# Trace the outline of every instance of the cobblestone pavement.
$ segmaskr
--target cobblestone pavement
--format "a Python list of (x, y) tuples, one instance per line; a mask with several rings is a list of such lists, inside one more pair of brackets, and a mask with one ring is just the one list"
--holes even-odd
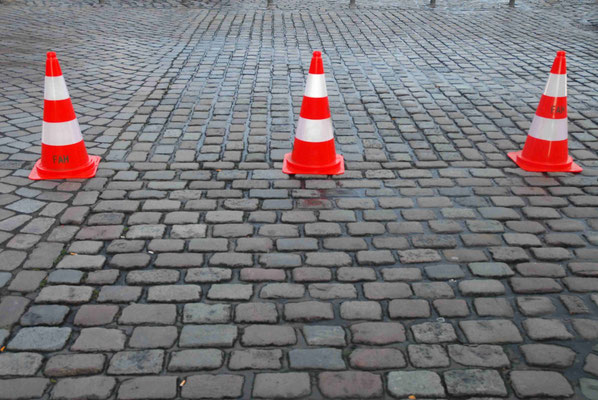
[[(358, 1), (353, 9), (344, 1), (253, 1), (5, 1), (0, 1), (0, 344), (0, 399), (343, 398), (598, 399), (598, 22), (596, 1), (518, 1), (512, 9), (506, 0), (438, 1), (434, 9), (425, 1)], [(103, 157), (97, 177), (83, 181), (30, 181), (26, 177), (39, 156), (45, 51), (57, 51), (89, 151)], [(585, 168), (581, 175), (527, 173), (515, 167), (505, 153), (521, 148), (557, 49), (568, 50), (570, 154)], [(339, 177), (291, 177), (281, 174), (281, 157), (290, 150), (312, 50), (322, 49), (338, 151), (345, 156), (347, 172)]]

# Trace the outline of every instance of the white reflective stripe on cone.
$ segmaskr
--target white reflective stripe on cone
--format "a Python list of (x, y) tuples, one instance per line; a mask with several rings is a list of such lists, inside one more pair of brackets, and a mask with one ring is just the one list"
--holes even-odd
[(73, 120), (66, 122), (55, 123), (43, 122), (42, 127), (42, 143), (48, 145), (59, 146), (75, 144), (83, 140), (79, 125), (77, 119), (73, 119)]
[(549, 141), (560, 141), (568, 138), (568, 118), (558, 119), (552, 119), (541, 117), (535, 114), (528, 135), (538, 139)]
[(550, 74), (550, 75), (544, 91), (544, 95), (554, 97), (567, 97), (567, 74)]
[(67, 87), (63, 76), (62, 76), (45, 77), (44, 94), (44, 100), (61, 100), (68, 99), (69, 95)]
[(312, 120), (299, 117), (295, 138), (307, 142), (325, 142), (333, 139), (333, 128), (330, 118), (319, 120)]
[(314, 98), (318, 98), (327, 97), (327, 92), (325, 78), (325, 74), (308, 74), (304, 95), (308, 97)]

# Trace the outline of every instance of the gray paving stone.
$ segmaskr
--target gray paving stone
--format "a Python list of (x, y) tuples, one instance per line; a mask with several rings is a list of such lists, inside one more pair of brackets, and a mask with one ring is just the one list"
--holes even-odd
[(450, 363), (449, 357), (444, 349), (441, 345), (431, 344), (433, 345), (408, 345), (408, 351), (409, 359), (412, 365), (417, 368), (430, 368), (447, 367)]
[(373, 283), (366, 283), (363, 285), (365, 297), (369, 299), (378, 300), (385, 299), (389, 299), (404, 298), (409, 297), (413, 294), (408, 284), (399, 282), (395, 283), (379, 282), (375, 282)]
[(284, 270), (280, 269), (271, 269), (257, 268), (253, 268), (245, 268), (240, 271), (240, 277), (239, 277), (241, 281), (252, 282), (275, 281), (286, 281), (286, 274)]
[(190, 350), (185, 350), (174, 352), (172, 353), (168, 367), (168, 371), (174, 371), (179, 372), (201, 370), (211, 370), (220, 368), (224, 361), (224, 353), (218, 349), (194, 349)]
[(516, 267), (517, 271), (523, 276), (530, 277), (528, 276), (539, 277), (564, 277), (566, 274), (564, 269), (561, 265), (557, 264), (542, 262), (544, 263), (525, 263), (517, 264)]
[(509, 279), (512, 288), (515, 293), (522, 294), (556, 293), (561, 292), (563, 287), (555, 280), (551, 278), (535, 278), (514, 277)]
[(523, 321), (523, 326), (530, 338), (534, 340), (565, 340), (573, 338), (573, 335), (569, 332), (565, 326), (560, 320), (556, 319), (529, 318)]
[(593, 400), (598, 397), (598, 380), (585, 378), (581, 378), (579, 381), (582, 394), (588, 398), (588, 399)]
[(352, 333), (352, 339), (354, 343), (376, 345), (388, 344), (392, 343), (401, 342), (406, 340), (404, 327), (400, 323), (380, 322), (367, 322), (352, 325), (350, 329)]
[(126, 337), (125, 333), (117, 329), (95, 328), (82, 329), (79, 336), (71, 347), (71, 350), (75, 351), (88, 352), (111, 351), (116, 351), (123, 350), (125, 346)]
[(34, 213), (47, 204), (47, 203), (40, 201), (32, 199), (21, 199), (5, 207), (8, 209), (21, 213), (28, 214)]
[(598, 322), (594, 320), (577, 318), (572, 320), (572, 323), (575, 329), (580, 335), (582, 337), (587, 340), (593, 340), (598, 339)]
[(416, 297), (432, 299), (441, 298), (451, 298), (455, 297), (453, 290), (451, 286), (444, 282), (414, 282), (411, 286)]
[(598, 291), (598, 278), (578, 277), (567, 277), (562, 280), (565, 285), (570, 291), (575, 292), (583, 293), (588, 292), (594, 292)]
[(478, 263), (470, 263), (468, 266), (472, 273), (477, 276), (489, 278), (495, 278), (506, 277), (514, 275), (514, 273), (508, 265), (504, 263), (484, 262)]
[(560, 397), (571, 397), (574, 393), (572, 387), (564, 376), (557, 372), (551, 371), (512, 371), (510, 374), (511, 383), (517, 396), (522, 398), (539, 397), (549, 398)]
[(120, 386), (118, 392), (118, 399), (121, 400), (154, 399), (171, 399), (176, 397), (177, 393), (177, 378), (173, 376), (165, 376), (155, 377), (140, 377), (124, 381)]
[(216, 324), (214, 325), (185, 325), (181, 331), (179, 342), (179, 347), (232, 347), (237, 337), (238, 329), (235, 325), (222, 325)]
[(305, 301), (307, 302), (290, 303), (284, 304), (284, 318), (288, 321), (306, 321), (326, 320), (333, 319), (334, 316), (332, 304), (323, 302), (311, 301)]
[(393, 371), (388, 374), (388, 391), (395, 397), (401, 398), (409, 396), (424, 397), (445, 397), (445, 390), (442, 385), (440, 376), (437, 373), (429, 371)]
[(47, 279), (47, 283), (58, 284), (79, 284), (83, 278), (84, 274), (84, 271), (66, 269), (64, 270), (58, 270), (52, 271), (49, 275)]
[(6, 379), (0, 380), (0, 399), (13, 400), (39, 398), (41, 398), (46, 389), (50, 384), (50, 380), (43, 378), (18, 378), (16, 379)]
[(0, 271), (12, 271), (19, 267), (25, 259), (27, 257), (27, 253), (23, 251), (9, 250), (5, 250), (0, 253), (3, 261), (0, 267)]
[(454, 345), (448, 345), (448, 351), (451, 359), (460, 364), (467, 366), (498, 368), (504, 368), (510, 365), (509, 359), (500, 346), (490, 345), (466, 346), (456, 344)]
[(205, 324), (214, 323), (225, 323), (230, 321), (231, 317), (231, 305), (227, 304), (214, 304), (193, 303), (184, 305), (183, 314), (183, 323), (190, 323)]
[(405, 299), (403, 300), (391, 300), (388, 305), (388, 311), (390, 318), (396, 319), (397, 318), (426, 318), (430, 316), (430, 308), (428, 303), (426, 300), (416, 299)]
[(256, 374), (252, 393), (252, 397), (261, 398), (300, 398), (311, 394), (311, 387), (308, 373), (296, 372), (290, 372), (288, 373), (260, 373)]
[(245, 253), (234, 253), (217, 253), (212, 256), (209, 261), (209, 265), (212, 267), (227, 267), (231, 268), (244, 267), (249, 267), (253, 266), (253, 259), (251, 254)]
[(119, 310), (118, 306), (112, 305), (82, 305), (75, 315), (74, 324), (82, 326), (90, 326), (105, 325), (111, 323)]
[(524, 315), (529, 316), (538, 316), (555, 313), (556, 309), (550, 298), (537, 296), (526, 296), (522, 297), (517, 297), (517, 304), (519, 309)]
[(381, 271), (383, 277), (385, 281), (414, 281), (421, 280), (422, 274), (419, 268), (383, 268)]
[(132, 304), (124, 308), (119, 319), (119, 323), (129, 325), (145, 324), (146, 323), (164, 325), (172, 325), (176, 319), (177, 313), (176, 306), (169, 304)]
[(198, 285), (182, 285), (167, 285), (151, 286), (148, 291), (147, 301), (151, 302), (184, 302), (198, 300), (201, 298), (201, 287)]
[(588, 354), (587, 358), (586, 356), (584, 367), (583, 370), (595, 376), (598, 376), (598, 357), (594, 354)]
[(116, 353), (111, 359), (108, 368), (107, 373), (111, 375), (130, 375), (157, 374), (162, 370), (164, 359), (164, 350), (143, 350), (141, 351), (125, 351)]
[(3, 377), (14, 376), (33, 376), (40, 368), (42, 363), (43, 357), (42, 355), (34, 353), (21, 352), (19, 353), (8, 353), (0, 354), (0, 373)]
[(571, 366), (575, 360), (576, 354), (574, 351), (566, 347), (562, 346), (546, 344), (526, 344), (519, 347), (527, 363), (532, 366), (556, 368), (565, 368)]
[(116, 379), (111, 377), (97, 376), (90, 376), (92, 377), (76, 378), (67, 378), (59, 380), (52, 391), (52, 399), (72, 399), (85, 398), (108, 399), (116, 385)]
[(309, 284), (308, 288), (310, 296), (317, 299), (323, 299), (325, 300), (341, 298), (357, 298), (357, 292), (355, 286), (350, 284), (320, 283)]
[(103, 302), (124, 303), (133, 302), (139, 299), (141, 295), (141, 287), (122, 286), (118, 286), (103, 286), (97, 298), (98, 302)]
[(474, 299), (475, 312), (480, 316), (490, 316), (503, 317), (510, 318), (514, 316), (514, 311), (507, 299), (503, 298), (478, 298)]
[(190, 283), (202, 283), (219, 282), (223, 281), (230, 280), (232, 276), (232, 272), (230, 269), (205, 267), (206, 268), (194, 268), (188, 269), (185, 278), (185, 282)]
[(29, 301), (26, 297), (16, 296), (4, 296), (0, 301), (0, 327), (9, 328), (18, 321), (22, 314), (23, 314), (29, 303)]
[(346, 301), (341, 304), (340, 311), (341, 318), (345, 319), (354, 320), (378, 320), (382, 319), (382, 310), (380, 304), (376, 302), (368, 301)]
[(27, 270), (18, 272), (9, 286), (8, 289), (12, 291), (23, 292), (31, 292), (36, 290), (43, 279), (46, 277), (47, 273), (42, 271), (25, 271)]
[(448, 264), (446, 265), (426, 266), (425, 271), (426, 275), (432, 280), (440, 280), (459, 279), (464, 277), (464, 274), (461, 268), (458, 265)]
[(470, 369), (468, 370), (451, 370), (444, 373), (444, 376), (448, 393), (455, 396), (507, 396), (507, 390), (501, 377), (497, 371), (493, 370)]
[(0, 288), (4, 287), (12, 278), (12, 274), (8, 272), (0, 272)]
[(52, 286), (44, 287), (34, 301), (37, 303), (58, 303), (75, 304), (86, 303), (91, 299), (93, 291), (92, 287), (86, 286), (55, 285), (57, 286)]
[(345, 332), (341, 326), (331, 326), (317, 325), (311, 326), (307, 325), (303, 327), (303, 334), (308, 345), (315, 346), (346, 346)]
[(295, 369), (342, 370), (346, 368), (345, 362), (343, 361), (341, 349), (323, 348), (319, 348), (317, 349), (294, 349), (288, 352), (289, 358), (290, 368)]
[(496, 319), (498, 320), (464, 321), (459, 322), (459, 326), (463, 331), (468, 341), (473, 344), (494, 343), (498, 344), (505, 343), (519, 343), (523, 341), (520, 333), (516, 326), (511, 321)]
[(61, 350), (65, 345), (71, 334), (71, 328), (41, 327), (29, 327), (27, 328), (21, 328), (7, 345), (7, 349), (14, 350), (49, 351)]
[(127, 273), (126, 278), (126, 283), (132, 285), (147, 284), (170, 283), (174, 283), (178, 281), (180, 275), (179, 271), (167, 269), (156, 269), (149, 270), (138, 270)]
[(248, 300), (252, 295), (252, 286), (243, 284), (213, 284), (210, 289), (208, 293), (208, 298), (214, 300)]
[(61, 325), (69, 311), (68, 307), (60, 305), (42, 305), (40, 306), (32, 306), (21, 318), (20, 323), (22, 326), (43, 325)]
[(234, 350), (231, 354), (228, 366), (230, 370), (241, 370), (264, 369), (278, 369), (282, 368), (282, 358), (283, 354), (281, 350), (276, 349), (272, 350), (249, 349), (247, 350)]
[(172, 326), (158, 326), (154, 327), (148, 326), (142, 326), (134, 329), (128, 344), (129, 348), (170, 348), (175, 342), (178, 337), (178, 332), (176, 327)]
[(362, 399), (379, 397), (383, 392), (382, 381), (380, 376), (372, 373), (355, 371), (343, 371), (341, 372), (326, 372), (320, 373), (318, 377), (320, 391), (326, 396), (332, 398), (358, 398)]
[(461, 299), (438, 299), (433, 301), (434, 307), (440, 316), (444, 317), (463, 317), (469, 315), (469, 309), (466, 301)]
[(127, 253), (125, 254), (118, 254), (114, 255), (110, 261), (110, 266), (120, 269), (125, 269), (142, 268), (147, 266), (150, 262), (150, 257), (148, 254), (140, 253)]
[(241, 343), (245, 346), (282, 346), (294, 344), (296, 343), (297, 339), (294, 329), (290, 326), (280, 326), (258, 325), (250, 325), (245, 328), (243, 335), (241, 338)]
[(278, 318), (278, 314), (275, 303), (246, 303), (244, 304), (240, 304), (235, 307), (235, 322), (240, 323), (276, 323)]
[(44, 371), (44, 375), (52, 377), (59, 377), (85, 375), (100, 374), (104, 368), (106, 356), (102, 354), (74, 354), (72, 355), (56, 355), (51, 357), (47, 362)]
[(96, 240), (78, 240), (73, 242), (72, 242), (68, 248), (68, 251), (71, 253), (81, 254), (85, 255), (86, 254), (91, 255), (99, 253), (103, 246), (103, 242)]
[(457, 337), (453, 327), (450, 323), (428, 322), (419, 324), (411, 325), (411, 330), (415, 339), (419, 343), (440, 343), (456, 341)]

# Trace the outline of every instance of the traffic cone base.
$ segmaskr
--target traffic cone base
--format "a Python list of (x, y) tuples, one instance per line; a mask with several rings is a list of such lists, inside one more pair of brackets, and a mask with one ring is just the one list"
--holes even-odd
[(308, 174), (325, 175), (339, 175), (345, 173), (344, 160), (343, 155), (336, 154), (334, 162), (326, 165), (322, 165), (314, 166), (298, 164), (292, 160), (292, 152), (285, 155), (283, 163), (283, 173), (292, 175), (297, 174), (303, 174), (310, 175)]
[[(554, 161), (546, 162), (541, 162), (535, 161), (525, 156), (526, 151), (528, 147), (533, 148), (534, 145), (544, 147), (544, 146), (541, 140), (536, 140), (534, 144), (534, 138), (528, 137), (525, 149), (520, 151), (512, 152), (508, 153), (508, 157), (512, 159), (519, 167), (526, 171), (533, 172), (568, 172), (577, 173), (583, 170), (580, 166), (573, 162), (573, 158), (567, 155), (565, 160), (556, 164)], [(565, 151), (559, 150), (554, 153), (567, 154), (567, 140), (563, 141), (553, 142), (553, 149), (565, 146)], [(549, 160), (550, 155), (546, 156)]]
[(83, 179), (95, 176), (101, 158), (97, 156), (89, 156), (87, 152), (81, 132), (61, 70), (55, 52), (47, 52), (46, 71), (44, 94), (44, 108), (42, 130), (41, 157), (34, 166), (29, 176), (31, 180), (59, 179)]
[[(73, 169), (53, 169), (45, 168), (46, 163), (41, 160), (43, 159), (38, 160), (29, 175), (29, 179), (34, 180), (42, 180), (65, 179), (65, 175), (68, 175), (68, 179), (84, 179), (91, 178), (95, 176), (102, 157), (92, 155), (87, 157), (88, 159), (86, 164)], [(57, 162), (61, 159), (56, 158)], [(63, 157), (69, 157), (68, 155)]]

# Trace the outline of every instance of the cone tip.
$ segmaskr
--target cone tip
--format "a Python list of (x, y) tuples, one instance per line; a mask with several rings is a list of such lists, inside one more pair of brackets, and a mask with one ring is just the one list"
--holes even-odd
[(321, 57), (321, 52), (319, 51), (314, 51), (313, 53), (313, 57)]
[(557, 57), (564, 57), (566, 56), (566, 52), (561, 50), (562, 51), (557, 51)]
[(47, 58), (56, 58), (56, 53), (52, 51), (48, 51), (50, 52), (47, 52)]

